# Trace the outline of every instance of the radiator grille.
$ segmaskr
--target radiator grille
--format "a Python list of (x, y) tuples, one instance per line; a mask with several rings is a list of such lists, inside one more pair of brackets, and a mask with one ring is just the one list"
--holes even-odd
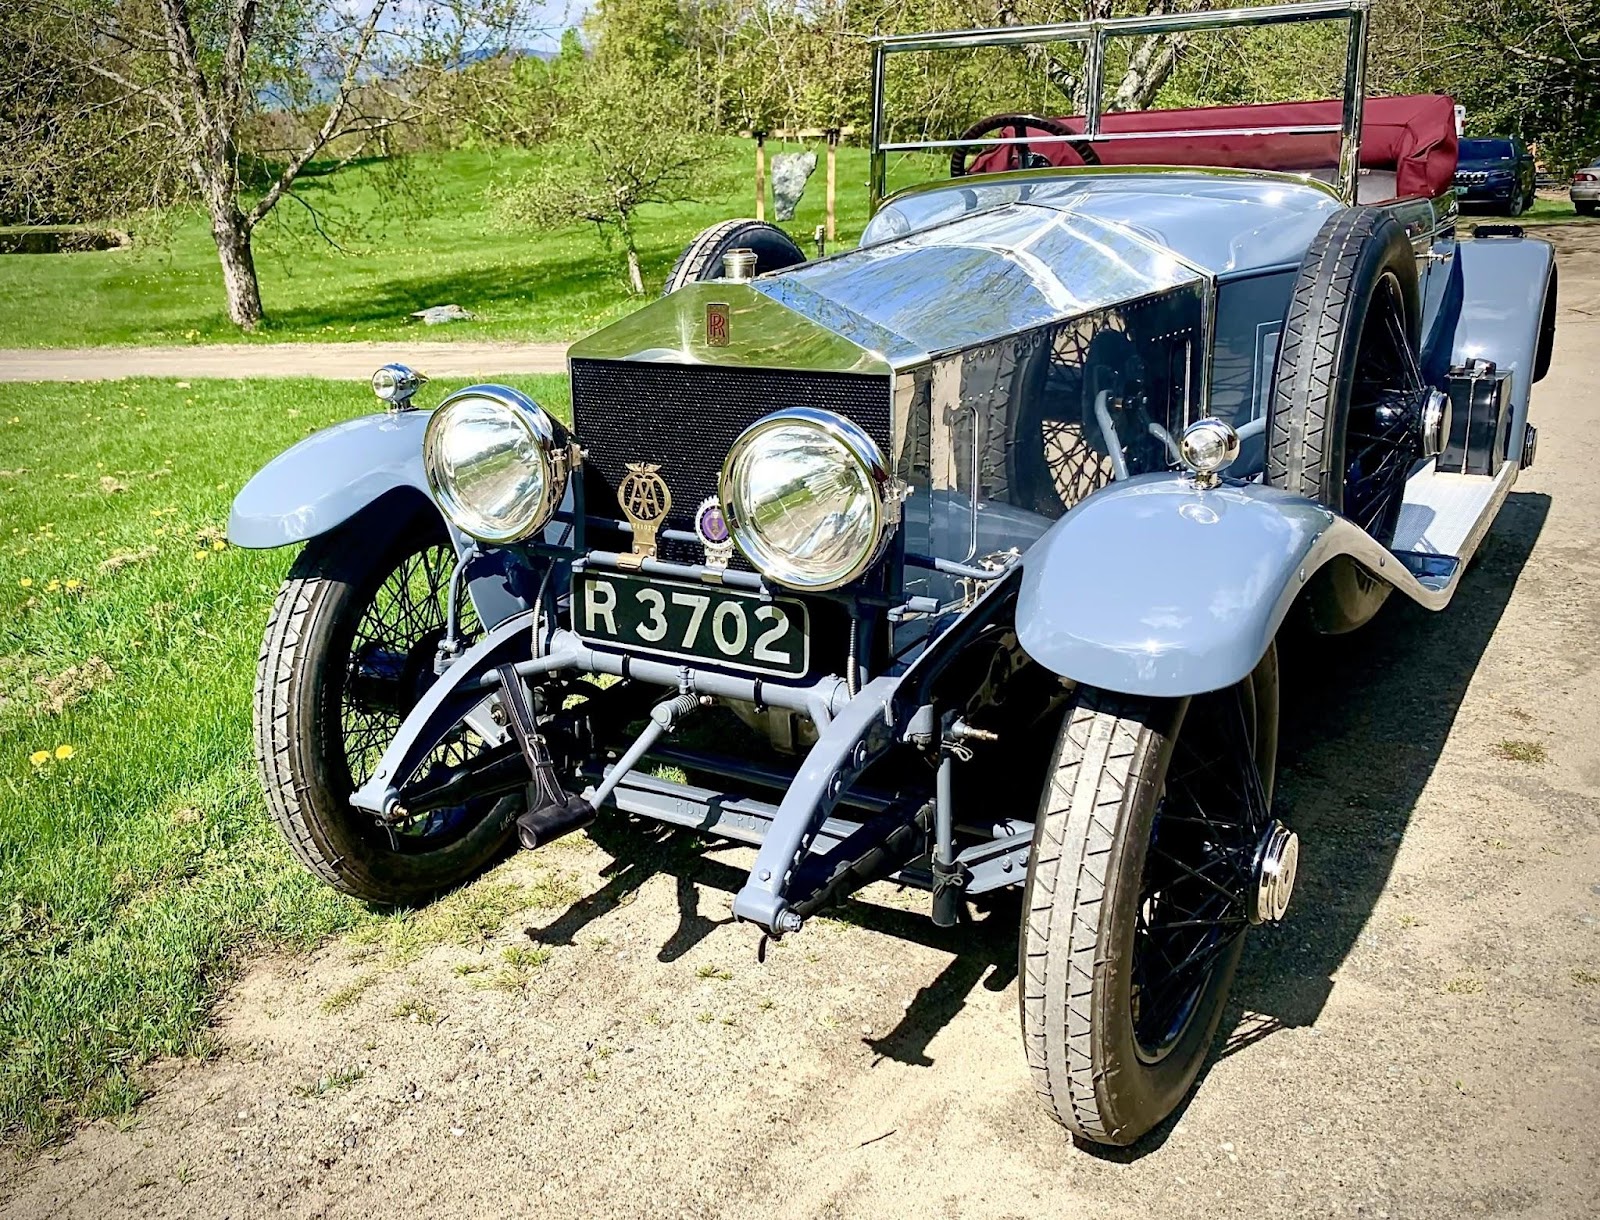
[[(574, 432), (586, 451), (585, 489), (589, 514), (620, 517), (615, 493), (629, 462), (658, 463), (672, 493), (673, 503), (666, 527), (691, 530), (693, 510), (714, 493), (723, 458), (741, 431), (762, 416), (786, 407), (805, 406), (832, 411), (852, 420), (889, 452), (890, 391), (888, 377), (879, 375), (576, 359), (571, 362)], [(697, 546), (665, 543), (663, 557), (697, 562)]]

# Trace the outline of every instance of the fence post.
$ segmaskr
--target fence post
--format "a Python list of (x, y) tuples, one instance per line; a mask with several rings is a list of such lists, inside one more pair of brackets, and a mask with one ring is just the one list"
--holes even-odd
[(826, 239), (830, 243), (836, 240), (835, 191), (836, 175), (836, 149), (840, 133), (838, 128), (832, 128), (827, 131), (826, 172)]
[(759, 130), (754, 133), (756, 141), (755, 169), (755, 218), (759, 221), (763, 221), (765, 212), (765, 161), (764, 146), (765, 132)]

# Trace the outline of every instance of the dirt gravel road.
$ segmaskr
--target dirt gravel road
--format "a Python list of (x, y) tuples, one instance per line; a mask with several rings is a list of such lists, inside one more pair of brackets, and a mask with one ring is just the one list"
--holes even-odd
[(1555, 368), (1535, 396), (1541, 462), (1520, 481), (1454, 605), (1441, 617), (1393, 602), (1368, 632), (1288, 651), (1280, 808), (1303, 835), (1302, 880), (1286, 927), (1251, 939), (1218, 1050), (1189, 1106), (1140, 1148), (1113, 1153), (1074, 1148), (1037, 1104), (1018, 1047), (1014, 907), (946, 934), (918, 914), (923, 897), (877, 888), (839, 920), (817, 921), (757, 962), (755, 933), (728, 918), (748, 852), (710, 853), (615, 823), (506, 863), (447, 907), (449, 935), (401, 965), (375, 946), (338, 942), (310, 959), (258, 964), (225, 1001), (211, 1061), (163, 1066), (134, 1125), (96, 1124), (0, 1184), (4, 1217), (496, 1216), (1041, 1217), (1574, 1217), (1600, 1215), (1600, 742), (1600, 490), (1593, 473), (1600, 440), (1600, 242), (1563, 251), (1563, 307)]
[(485, 377), (510, 374), (565, 373), (567, 343), (504, 343), (425, 341), (410, 342), (297, 343), (70, 349), (0, 349), (0, 382), (95, 381), (131, 377), (223, 378), (310, 377), (343, 380), (366, 380), (379, 365), (398, 359), (434, 377)]

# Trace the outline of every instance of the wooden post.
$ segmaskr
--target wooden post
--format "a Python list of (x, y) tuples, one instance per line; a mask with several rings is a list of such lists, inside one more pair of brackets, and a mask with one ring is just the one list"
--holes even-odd
[(826, 238), (829, 243), (836, 241), (835, 189), (836, 179), (836, 149), (840, 131), (835, 127), (827, 132), (826, 197)]
[(765, 132), (756, 131), (755, 180), (755, 218), (759, 221), (764, 220), (765, 208), (765, 163), (764, 144)]

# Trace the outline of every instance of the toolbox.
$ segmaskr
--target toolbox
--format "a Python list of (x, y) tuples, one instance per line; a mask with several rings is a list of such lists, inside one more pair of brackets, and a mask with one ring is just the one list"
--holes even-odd
[(1488, 475), (1496, 474), (1506, 457), (1511, 413), (1511, 371), (1498, 371), (1495, 362), (1475, 359), (1449, 373), (1448, 384), (1453, 407), (1449, 440), (1438, 457), (1436, 469), (1441, 472)]

